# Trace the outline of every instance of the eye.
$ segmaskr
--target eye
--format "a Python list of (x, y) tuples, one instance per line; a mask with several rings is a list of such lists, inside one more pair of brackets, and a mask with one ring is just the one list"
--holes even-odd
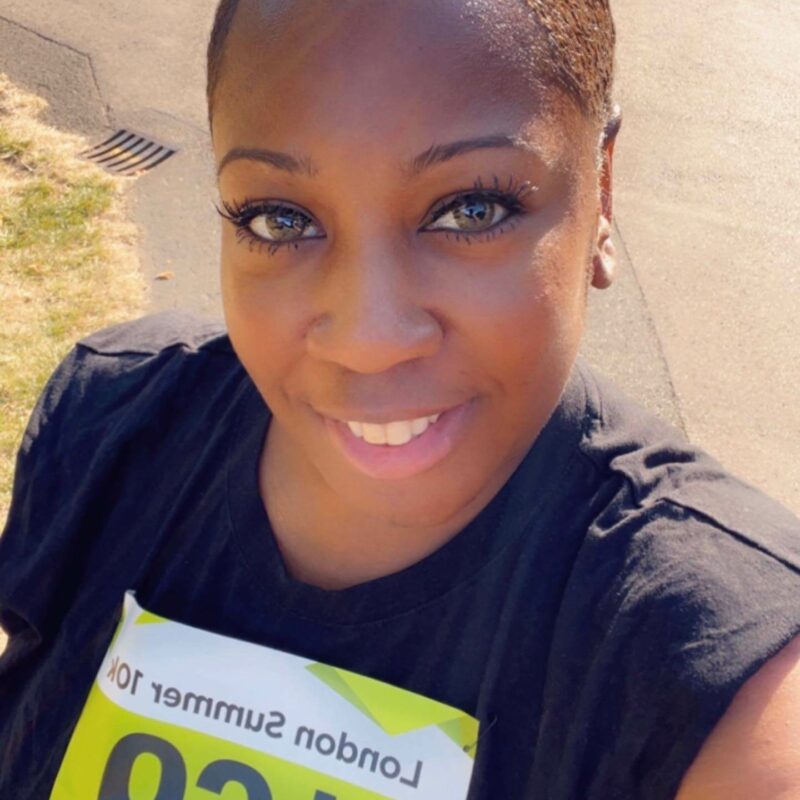
[(453, 199), (447, 202), (444, 207), (437, 210), (432, 221), (425, 226), (425, 230), (445, 230), (465, 233), (486, 231), (508, 218), (513, 210), (502, 199), (484, 194), (470, 193)]
[(429, 213), (420, 230), (424, 232), (435, 232), (442, 231), (448, 234), (455, 234), (456, 240), (463, 238), (468, 241), (483, 234), (491, 240), (508, 229), (506, 222), (528, 213), (528, 208), (522, 199), (538, 190), (535, 185), (527, 181), (519, 183), (512, 175), (503, 185), (496, 175), (492, 181), (493, 186), (486, 186), (479, 177), (472, 190), (456, 193), (439, 201)]
[(223, 209), (217, 209), (221, 215), (235, 225), (240, 235), (260, 243), (275, 245), (288, 244), (305, 239), (320, 238), (324, 236), (321, 227), (307, 214), (296, 207), (285, 203), (245, 201), (242, 205), (223, 203)]
[(304, 238), (313, 238), (319, 236), (320, 231), (312, 219), (299, 210), (286, 206), (272, 206), (250, 218), (247, 226), (252, 233), (263, 240), (271, 242), (286, 242)]

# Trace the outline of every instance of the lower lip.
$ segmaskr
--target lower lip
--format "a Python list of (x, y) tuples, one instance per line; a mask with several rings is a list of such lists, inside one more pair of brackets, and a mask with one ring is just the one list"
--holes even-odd
[(326, 427), (335, 444), (354, 467), (371, 478), (390, 480), (408, 478), (428, 470), (447, 457), (454, 448), (466, 423), (473, 404), (469, 402), (443, 412), (436, 423), (429, 426), (427, 430), (404, 445), (394, 446), (369, 444), (352, 433), (346, 424), (324, 417)]

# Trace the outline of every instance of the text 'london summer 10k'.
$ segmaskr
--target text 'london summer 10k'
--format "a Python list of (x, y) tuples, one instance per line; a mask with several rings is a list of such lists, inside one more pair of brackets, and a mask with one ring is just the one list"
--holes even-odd
[(446, 797), (461, 800), (468, 794), (479, 722), (462, 711), (364, 676), (164, 619), (141, 609), (132, 593), (127, 593), (122, 620), (98, 674), (62, 765), (50, 800), (73, 800), (77, 797), (117, 800), (145, 794), (158, 800), (186, 800), (207, 795), (202, 790), (220, 793), (230, 784), (242, 786), (249, 800), (436, 800)]

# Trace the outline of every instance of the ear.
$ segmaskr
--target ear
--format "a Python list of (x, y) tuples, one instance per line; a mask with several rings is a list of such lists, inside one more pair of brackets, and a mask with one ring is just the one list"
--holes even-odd
[(602, 289), (608, 288), (613, 281), (616, 267), (616, 249), (611, 238), (613, 217), (613, 155), (617, 135), (621, 126), (622, 116), (619, 106), (615, 106), (602, 134), (601, 147), (600, 202), (597, 235), (592, 263), (592, 284), (595, 288)]

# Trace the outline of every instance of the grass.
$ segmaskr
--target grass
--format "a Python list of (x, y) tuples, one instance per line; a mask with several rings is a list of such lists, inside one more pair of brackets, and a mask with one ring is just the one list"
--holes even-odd
[(113, 178), (76, 155), (88, 146), (84, 139), (45, 126), (38, 118), (45, 101), (17, 89), (0, 73), (0, 307), (3, 313), (0, 328), (0, 530), (8, 512), (15, 456), (28, 416), (48, 376), (78, 338), (103, 326), (140, 314), (145, 309), (146, 291), (135, 254), (136, 230), (126, 219), (125, 191), (130, 179)]

